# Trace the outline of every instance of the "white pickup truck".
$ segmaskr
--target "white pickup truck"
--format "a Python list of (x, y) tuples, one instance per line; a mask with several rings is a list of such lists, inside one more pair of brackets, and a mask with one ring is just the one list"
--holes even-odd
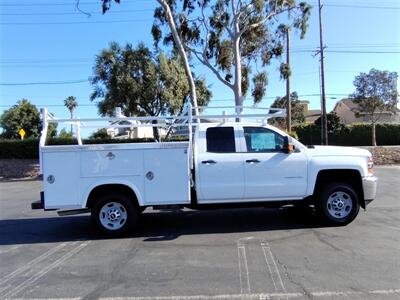
[[(98, 121), (98, 119), (82, 119), (72, 120), (77, 128), (78, 145), (44, 145), (48, 123), (70, 121), (50, 118), (45, 108), (42, 113), (43, 129), (40, 145), (40, 163), (43, 176), (43, 190), (40, 201), (32, 203), (32, 209), (58, 210), (60, 215), (65, 215), (90, 212), (95, 225), (103, 232), (109, 235), (120, 235), (133, 229), (137, 223), (139, 214), (147, 207), (160, 208), (171, 206), (194, 208), (301, 205), (312, 205), (321, 219), (333, 225), (346, 225), (356, 218), (360, 207), (365, 209), (367, 204), (376, 197), (377, 179), (373, 174), (373, 163), (370, 151), (348, 147), (318, 146), (308, 147), (289, 137), (287, 133), (267, 124), (266, 119), (285, 114), (277, 109), (273, 113), (240, 115), (241, 121), (237, 121), (238, 114), (208, 116), (215, 122), (204, 122), (206, 116), (192, 116), (190, 108), (188, 116), (174, 118), (186, 121), (174, 123), (187, 128), (188, 142), (162, 142), (115, 144), (82, 144), (79, 133), (79, 127), (90, 121)], [(122, 120), (135, 121), (135, 126), (164, 126), (160, 120), (169, 118), (157, 117), (126, 118)], [(104, 118), (105, 121), (118, 121), (122, 118)], [(153, 124), (157, 118), (160, 125)]]

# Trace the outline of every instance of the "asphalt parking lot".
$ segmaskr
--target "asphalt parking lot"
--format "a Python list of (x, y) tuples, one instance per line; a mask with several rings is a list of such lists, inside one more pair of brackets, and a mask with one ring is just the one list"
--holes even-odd
[(89, 216), (58, 217), (55, 212), (30, 211), (30, 202), (37, 199), (40, 188), (40, 181), (0, 182), (0, 299), (30, 298), (45, 299), (114, 299), (118, 300), (237, 299), (400, 299), (400, 167), (377, 167), (376, 172), (380, 179), (377, 198), (368, 208), (366, 212), (362, 211), (354, 222), (345, 227), (322, 227), (311, 217), (300, 215), (293, 209), (245, 209), (202, 211), (168, 211), (156, 212), (148, 209), (142, 215), (139, 229), (128, 238), (118, 239), (105, 239), (99, 236), (91, 229)]

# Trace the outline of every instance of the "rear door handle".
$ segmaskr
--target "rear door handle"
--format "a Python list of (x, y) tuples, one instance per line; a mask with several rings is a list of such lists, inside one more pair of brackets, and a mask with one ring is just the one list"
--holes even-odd
[(213, 160), (205, 160), (207, 161), (202, 161), (202, 164), (216, 164), (217, 162)]
[(260, 160), (256, 159), (250, 159), (245, 161), (247, 162), (245, 163), (260, 163)]

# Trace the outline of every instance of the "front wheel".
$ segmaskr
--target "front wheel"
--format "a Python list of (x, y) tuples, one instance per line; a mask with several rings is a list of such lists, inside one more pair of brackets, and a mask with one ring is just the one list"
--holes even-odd
[(107, 193), (98, 199), (92, 209), (92, 213), (91, 215), (93, 224), (103, 233), (109, 236), (120, 236), (127, 233), (136, 226), (138, 219), (138, 211), (132, 203), (132, 199), (123, 194), (117, 193)]
[(355, 190), (351, 185), (344, 183), (332, 183), (323, 187), (316, 200), (315, 207), (318, 215), (323, 221), (333, 225), (346, 225), (353, 221), (357, 215), (360, 207), (359, 202), (359, 198)]

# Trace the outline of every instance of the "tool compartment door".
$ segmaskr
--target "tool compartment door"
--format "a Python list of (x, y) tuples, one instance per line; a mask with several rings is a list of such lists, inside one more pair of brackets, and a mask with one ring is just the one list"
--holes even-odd
[(80, 162), (79, 152), (73, 151), (43, 151), (43, 175), (45, 209), (70, 208), (80, 207), (79, 194), (79, 160)]
[(145, 205), (182, 204), (190, 204), (190, 185), (189, 166), (188, 147), (179, 147), (181, 148), (163, 149), (149, 149), (144, 151), (144, 170), (145, 192)]

